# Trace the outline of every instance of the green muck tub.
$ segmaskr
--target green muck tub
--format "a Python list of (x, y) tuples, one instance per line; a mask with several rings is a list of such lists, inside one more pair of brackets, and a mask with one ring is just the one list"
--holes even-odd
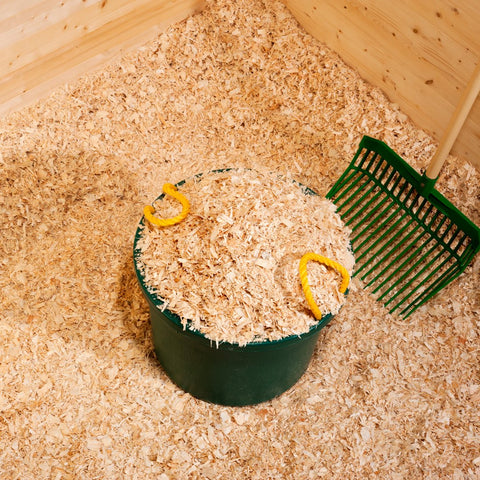
[[(267, 401), (283, 393), (295, 384), (305, 372), (312, 357), (321, 329), (331, 321), (333, 314), (326, 314), (304, 334), (285, 337), (274, 341), (260, 341), (240, 345), (233, 343), (212, 341), (190, 325), (183, 326), (179, 316), (167, 309), (164, 300), (146, 282), (141, 266), (141, 254), (140, 243), (146, 220), (143, 216), (135, 234), (133, 257), (137, 279), (149, 306), (154, 346), (157, 358), (172, 381), (185, 391), (199, 399), (217, 404), (233, 406), (242, 406), (256, 404)], [(305, 193), (311, 195), (316, 193), (306, 188)]]

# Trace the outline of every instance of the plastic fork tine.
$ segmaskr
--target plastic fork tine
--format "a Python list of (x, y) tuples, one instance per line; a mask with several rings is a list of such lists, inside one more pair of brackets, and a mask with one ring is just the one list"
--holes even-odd
[(370, 137), (364, 137), (350, 165), (326, 196), (336, 204), (339, 215), (352, 230), (352, 248), (356, 258), (355, 276), (360, 275), (367, 283), (379, 300), (385, 301), (389, 309), (408, 316), (464, 271), (480, 248), (480, 229), (433, 188), (433, 183), (424, 175), (419, 174), (384, 143)]

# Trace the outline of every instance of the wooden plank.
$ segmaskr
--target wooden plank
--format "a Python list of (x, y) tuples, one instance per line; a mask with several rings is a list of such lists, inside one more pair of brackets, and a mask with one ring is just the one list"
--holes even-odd
[(203, 8), (203, 0), (99, 0), (60, 2), (51, 0), (14, 2), (9, 0), (2, 7), (0, 46), (0, 63), (2, 74), (0, 78), (0, 115), (30, 103), (48, 92), (54, 87), (102, 65), (124, 49), (140, 43), (172, 23), (179, 21)]
[[(38, 15), (38, 6), (32, 16), (32, 9), (20, 12), (23, 15), (30, 15), (25, 19), (25, 23), (20, 23), (21, 29), (16, 28), (5, 31), (1, 38), (2, 44), (11, 48), (3, 48), (0, 52), (0, 64), (5, 66), (8, 72), (17, 70), (57, 50), (61, 44), (67, 46), (81, 40), (90, 32), (95, 32), (112, 22), (118, 21), (129, 16), (142, 15), (143, 10), (150, 7), (148, 2), (141, 0), (134, 2), (127, 0), (117, 0), (113, 3), (103, 3), (98, 0), (94, 3), (74, 5), (76, 8), (65, 9), (65, 3), (62, 7), (52, 6), (52, 11), (41, 11)], [(44, 4), (39, 7), (46, 8)]]
[[(480, 38), (478, 27), (480, 23), (480, 0), (439, 0), (433, 3), (426, 0), (407, 0), (400, 2), (392, 2), (388, 0), (352, 0), (341, 2), (334, 0), (284, 0), (288, 7), (307, 31), (336, 51), (369, 82), (381, 88), (393, 102), (398, 103), (402, 109), (418, 125), (439, 139), (445, 128), (464, 87), (480, 58)], [(477, 101), (452, 151), (480, 167), (480, 100)]]

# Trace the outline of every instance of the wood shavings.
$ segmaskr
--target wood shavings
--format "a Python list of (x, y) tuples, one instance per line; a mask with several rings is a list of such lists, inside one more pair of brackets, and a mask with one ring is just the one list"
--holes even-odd
[[(210, 172), (186, 181), (179, 190), (191, 203), (191, 213), (180, 224), (166, 228), (157, 228), (147, 222), (137, 246), (140, 252), (136, 259), (147, 289), (165, 301), (165, 307), (180, 317), (184, 326), (189, 323), (192, 328), (199, 331), (217, 343), (224, 341), (242, 345), (255, 341), (274, 340), (307, 332), (317, 322), (309, 310), (303, 294), (298, 274), (298, 263), (306, 252), (317, 252), (342, 264), (351, 275), (354, 261), (349, 242), (349, 231), (335, 212), (335, 206), (329, 200), (310, 194), (293, 180), (257, 170), (232, 169), (223, 172)], [(322, 312), (336, 314), (346, 298), (339, 292), (340, 274), (314, 262), (309, 268), (310, 284), (317, 304)], [(156, 206), (165, 219), (175, 214), (169, 201), (164, 209), (158, 200)]]
[[(462, 276), (404, 322), (393, 317), (353, 280), (346, 305), (322, 332), (310, 366), (298, 384), (278, 398), (255, 407), (229, 408), (200, 402), (176, 388), (154, 358), (147, 305), (138, 286), (132, 264), (132, 239), (144, 206), (157, 196), (164, 182), (175, 183), (196, 173), (224, 167), (263, 168), (276, 174), (287, 174), (324, 195), (349, 164), (363, 133), (380, 138), (417, 169), (427, 164), (435, 149), (434, 140), (412, 124), (380, 91), (368, 85), (333, 52), (303, 31), (283, 5), (274, 1), (210, 1), (205, 11), (173, 27), (123, 59), (58, 90), (42, 102), (0, 120), (0, 346), (0, 477), (8, 479), (97, 478), (222, 479), (439, 479), (472, 480), (480, 477), (480, 387), (479, 258)], [(470, 218), (479, 224), (480, 173), (469, 165), (450, 156), (436, 186)], [(235, 122), (232, 126), (223, 120), (228, 113)]]

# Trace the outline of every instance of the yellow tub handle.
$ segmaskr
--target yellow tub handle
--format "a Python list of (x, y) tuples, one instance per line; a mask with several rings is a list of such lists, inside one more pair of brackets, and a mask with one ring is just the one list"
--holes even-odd
[(167, 219), (161, 219), (154, 216), (155, 210), (153, 206), (149, 205), (145, 206), (143, 210), (144, 215), (146, 220), (152, 224), (158, 226), (162, 227), (175, 225), (183, 220), (188, 214), (190, 210), (190, 206), (189, 202), (185, 196), (180, 193), (175, 185), (169, 183), (165, 183), (162, 189), (165, 194), (170, 196), (174, 198), (180, 202), (182, 206), (182, 210), (180, 214), (174, 217)]
[(324, 256), (311, 252), (307, 252), (301, 259), (299, 265), (299, 271), (302, 288), (306, 299), (311, 310), (317, 320), (322, 319), (322, 314), (313, 297), (308, 280), (307, 267), (307, 263), (310, 261), (316, 261), (336, 270), (342, 274), (342, 282), (339, 288), (339, 290), (343, 295), (346, 291), (350, 281), (350, 276), (346, 269), (340, 264)]

